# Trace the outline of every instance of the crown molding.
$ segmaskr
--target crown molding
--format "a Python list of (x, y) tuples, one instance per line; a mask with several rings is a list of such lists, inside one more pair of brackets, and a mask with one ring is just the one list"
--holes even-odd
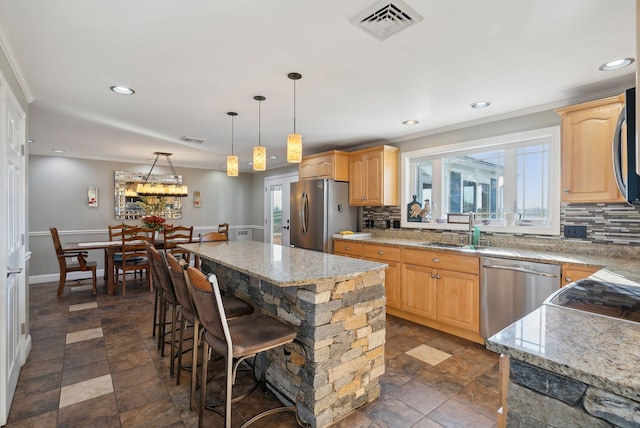
[(0, 21), (0, 47), (4, 53), (26, 99), (29, 104), (35, 100), (22, 73), (12, 49), (4, 27)]

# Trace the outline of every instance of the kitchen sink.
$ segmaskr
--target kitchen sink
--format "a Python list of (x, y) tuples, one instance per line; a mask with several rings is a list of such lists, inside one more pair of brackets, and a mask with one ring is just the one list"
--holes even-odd
[(418, 245), (429, 247), (451, 248), (462, 248), (465, 246), (462, 244), (447, 243), (427, 242), (423, 242)]

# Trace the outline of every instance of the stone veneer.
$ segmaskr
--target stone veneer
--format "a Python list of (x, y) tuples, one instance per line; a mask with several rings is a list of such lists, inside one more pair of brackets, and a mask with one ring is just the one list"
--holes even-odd
[(507, 418), (507, 426), (516, 427), (640, 427), (640, 403), (613, 393), (511, 358), (510, 363), (510, 370), (507, 403), (508, 407)]
[(282, 287), (232, 269), (203, 258), (203, 270), (216, 273), (221, 287), (227, 293), (249, 300), (262, 311), (276, 315), (297, 330), (299, 343), (284, 348), (278, 348), (267, 353), (269, 362), (267, 377), (290, 401), (297, 397), (299, 415), (303, 421), (308, 422), (314, 427), (326, 427), (346, 416), (358, 407), (377, 398), (381, 392), (379, 378), (384, 372), (385, 315), (384, 270), (368, 272), (358, 278), (341, 281), (328, 279), (324, 282), (306, 285)]

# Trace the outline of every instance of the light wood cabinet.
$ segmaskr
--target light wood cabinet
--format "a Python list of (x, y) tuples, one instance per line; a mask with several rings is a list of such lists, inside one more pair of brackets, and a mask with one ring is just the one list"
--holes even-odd
[(389, 266), (385, 269), (385, 286), (386, 306), (388, 310), (391, 309), (393, 314), (397, 314), (393, 309), (399, 310), (401, 307), (401, 249), (398, 247), (376, 244), (371, 244), (363, 243), (362, 248), (363, 259), (385, 263)]
[(402, 248), (402, 285), (401, 290), (402, 310), (409, 314), (408, 319), (482, 343), (482, 339), (479, 335), (480, 262), (478, 257), (438, 251)]
[(362, 258), (362, 248), (363, 244), (360, 242), (355, 242), (343, 240), (334, 240), (334, 254), (339, 255), (357, 258)]
[(353, 206), (375, 206), (398, 205), (398, 148), (384, 145), (349, 153), (349, 203)]
[(402, 309), (407, 312), (421, 316), (425, 318), (435, 320), (437, 319), (436, 298), (437, 289), (436, 278), (436, 269), (429, 267), (410, 264), (403, 264), (402, 277), (403, 277), (402, 290)]
[(563, 264), (562, 267), (562, 272), (561, 287), (568, 285), (574, 282), (588, 277), (599, 270), (600, 268), (589, 266), (583, 266), (567, 264)]
[(554, 110), (562, 117), (562, 201), (567, 202), (613, 202), (624, 201), (624, 197), (620, 193), (616, 183), (612, 165), (612, 143), (617, 120), (624, 103), (624, 95), (617, 96)]
[(349, 153), (340, 151), (335, 150), (304, 157), (299, 165), (299, 180), (324, 178), (331, 179), (338, 181), (349, 181)]

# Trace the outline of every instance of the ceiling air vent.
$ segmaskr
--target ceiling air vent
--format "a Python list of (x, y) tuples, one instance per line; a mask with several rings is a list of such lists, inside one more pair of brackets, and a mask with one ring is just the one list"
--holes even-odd
[(181, 137), (182, 140), (188, 143), (201, 144), (205, 142), (206, 140), (206, 139), (194, 137), (182, 136), (184, 137)]
[(404, 2), (400, 0), (395, 0), (391, 2), (387, 0), (382, 0), (350, 19), (350, 23), (370, 33), (380, 40), (383, 40), (392, 35), (402, 30), (418, 23), (424, 18)]

